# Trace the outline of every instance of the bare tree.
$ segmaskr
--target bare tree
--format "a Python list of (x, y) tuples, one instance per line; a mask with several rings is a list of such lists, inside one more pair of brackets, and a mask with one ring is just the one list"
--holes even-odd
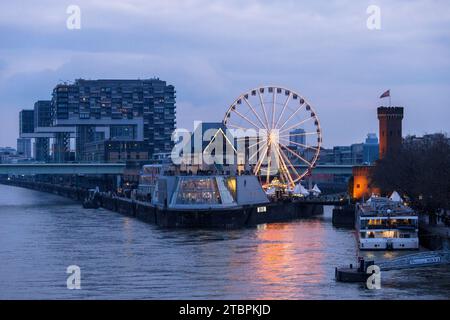
[(404, 139), (401, 150), (397, 153), (388, 155), (385, 158), (378, 161), (372, 173), (371, 180), (371, 185), (380, 188), (386, 195), (394, 190), (408, 198), (412, 206), (424, 213), (434, 214), (441, 209), (450, 209), (450, 146), (449, 139), (443, 134), (435, 134), (433, 135), (426, 135), (422, 138), (408, 137)]

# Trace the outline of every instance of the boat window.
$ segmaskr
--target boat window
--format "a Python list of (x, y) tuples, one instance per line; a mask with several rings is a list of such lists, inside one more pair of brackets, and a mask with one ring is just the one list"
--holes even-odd
[(412, 236), (410, 234), (406, 233), (401, 233), (400, 236), (400, 238), (409, 238)]
[(183, 178), (180, 182), (179, 189), (176, 202), (178, 204), (221, 204), (220, 194), (218, 190), (217, 184), (215, 178)]
[(230, 177), (226, 179), (226, 184), (227, 188), (231, 194), (234, 200), (235, 198), (236, 200), (237, 186), (236, 181), (236, 177)]

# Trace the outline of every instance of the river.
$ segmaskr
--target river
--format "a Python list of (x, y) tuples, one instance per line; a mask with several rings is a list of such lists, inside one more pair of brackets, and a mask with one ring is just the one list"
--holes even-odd
[[(361, 284), (338, 283), (334, 281), (334, 267), (355, 262), (359, 254), (376, 259), (389, 259), (405, 253), (397, 252), (358, 252), (353, 230), (334, 228), (331, 223), (331, 207), (326, 207), (324, 217), (302, 220), (294, 222), (262, 225), (257, 228), (227, 231), (215, 230), (182, 230), (164, 229), (107, 210), (82, 209), (80, 204), (58, 196), (15, 187), (0, 185), (0, 299), (450, 299), (450, 266), (382, 272), (381, 290), (367, 290)], [(66, 268), (72, 265), (80, 266), (81, 274), (81, 290), (68, 290), (66, 283), (67, 277)]]

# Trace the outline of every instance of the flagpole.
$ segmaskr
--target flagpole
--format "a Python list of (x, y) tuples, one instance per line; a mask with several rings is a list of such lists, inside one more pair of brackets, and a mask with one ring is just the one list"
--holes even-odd
[(391, 104), (391, 95), (389, 91), (389, 107), (393, 106)]

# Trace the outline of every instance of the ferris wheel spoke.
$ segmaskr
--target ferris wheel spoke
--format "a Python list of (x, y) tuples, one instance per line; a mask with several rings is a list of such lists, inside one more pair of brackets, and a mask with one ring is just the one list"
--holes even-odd
[(279, 122), (282, 118), (284, 114), (285, 110), (292, 95), (292, 92), (290, 92), (283, 106), (280, 116), (278, 118), (276, 123), (274, 127), (275, 128), (277, 127)]
[[(259, 122), (260, 122), (263, 127), (265, 127), (265, 126), (262, 120), (259, 115), (256, 111), (255, 109), (248, 100), (245, 96), (243, 98), (246, 103), (252, 111), (257, 118)], [(267, 127), (266, 129), (268, 129)]]
[(286, 138), (282, 138), (282, 140), (286, 140), (295, 145), (298, 146), (302, 147), (306, 149), (312, 149), (316, 151), (320, 150), (316, 147), (312, 147), (314, 146), (307, 145), (293, 141), (291, 141)]
[(251, 141), (256, 140), (256, 135), (255, 137), (249, 136), (245, 136), (247, 137), (235, 137), (234, 139), (237, 141)]
[(280, 147), (280, 152), (284, 158), (285, 160), (289, 165), (292, 169), (292, 170), (297, 176), (298, 177), (294, 180), (296, 181), (300, 180), (302, 176), (299, 174), (295, 168), (295, 167), (291, 162), (288, 157)]
[(227, 128), (228, 126), (233, 127), (237, 129), (241, 129), (245, 131), (246, 130), (248, 130), (248, 128), (243, 128), (245, 127), (235, 125), (231, 123), (226, 123)]
[(279, 133), (285, 132), (297, 127), (297, 128), (304, 123), (310, 120), (315, 118), (316, 117), (312, 116), (299, 122), (291, 126), (286, 129), (281, 130), (281, 127)]
[(286, 176), (289, 183), (293, 183), (291, 184), (294, 185), (294, 182), (290, 174), (286, 164), (281, 154), (278, 146), (275, 147), (277, 148), (275, 148), (278, 155), (279, 161), (280, 162), (282, 167), (284, 167), (285, 173)]
[(276, 90), (273, 90), (273, 94), (272, 107), (272, 124), (271, 128), (274, 129), (275, 125), (275, 113), (276, 97)]
[(248, 146), (247, 149), (253, 148), (252, 147), (262, 143), (263, 142), (267, 141), (265, 140), (267, 139), (262, 139), (264, 140), (258, 141), (257, 142), (253, 144)]
[(264, 151), (263, 153), (262, 151), (262, 156), (258, 159), (254, 172), (256, 175), (259, 170), (261, 166), (263, 161), (265, 158), (265, 154), (267, 153), (268, 149), (268, 144), (266, 144)]
[[(261, 146), (255, 150), (255, 151), (248, 160), (249, 161), (259, 153), (260, 153), (261, 150), (266, 144), (265, 140), (262, 145), (263, 146)], [(250, 147), (249, 148), (250, 150)]]
[(307, 165), (311, 167), (312, 165), (312, 163), (311, 163), (296, 153), (291, 150), (285, 145), (280, 143), (281, 147), (288, 151), (296, 157), (307, 164)]
[(265, 107), (265, 106), (260, 90), (257, 90), (260, 102), (260, 104), (264, 114), (266, 122), (266, 129), (269, 130), (269, 123), (266, 110)]
[[(278, 178), (281, 185), (292, 186), (298, 181), (302, 180), (314, 166), (318, 158), (321, 142), (321, 130), (319, 120), (314, 111), (306, 101), (293, 91), (282, 88), (270, 86), (272, 87), (258, 87), (241, 95), (228, 110), (223, 121), (230, 129), (237, 128), (233, 144), (237, 144), (242, 151), (244, 161), (251, 165), (251, 169), (254, 174), (259, 176), (261, 183), (267, 185), (273, 184), (274, 179)], [(314, 137), (306, 138), (293, 139), (293, 137), (306, 137), (310, 135)], [(255, 130), (260, 132), (248, 134), (249, 130)], [(293, 128), (304, 129), (290, 132)], [(308, 129), (312, 123), (316, 125)], [(284, 89), (284, 94), (280, 94)]]
[(290, 134), (279, 135), (279, 137), (286, 137), (299, 136), (314, 135), (318, 135), (318, 134), (317, 130), (316, 132), (306, 132), (302, 133)]
[(238, 116), (245, 120), (249, 123), (251, 124), (258, 129), (260, 129), (261, 131), (262, 128), (258, 126), (252, 121), (242, 114), (235, 109), (236, 110), (232, 110), (232, 112), (236, 113)]
[(279, 129), (280, 130), (297, 114), (302, 108), (305, 104), (306, 103), (304, 103), (297, 107), (297, 108), (283, 124)]
[(272, 163), (271, 165), (272, 159), (272, 151), (271, 146), (269, 143), (268, 153), (267, 158), (268, 156), (268, 163), (266, 173), (266, 184), (269, 183), (270, 179), (270, 170)]
[(265, 137), (261, 138), (261, 136), (243, 136), (239, 137), (233, 138), (238, 141), (246, 141), (253, 142), (258, 140), (261, 141), (266, 140), (266, 138)]

